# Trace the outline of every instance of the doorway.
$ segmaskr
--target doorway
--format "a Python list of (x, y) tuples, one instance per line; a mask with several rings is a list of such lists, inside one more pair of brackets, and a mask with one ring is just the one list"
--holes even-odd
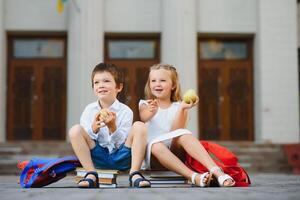
[(66, 116), (66, 34), (52, 35), (22, 35), (8, 34), (8, 67), (7, 114), (7, 136), (8, 140), (65, 140)]
[(198, 44), (198, 80), (200, 101), (199, 102), (199, 114), (200, 138), (207, 140), (246, 140), (251, 141), (254, 139), (253, 126), (253, 68), (252, 37), (241, 38), (235, 37), (200, 37)]
[(152, 34), (132, 35), (107, 34), (105, 37), (105, 62), (110, 63), (116, 64), (123, 71), (124, 77), (124, 85), (123, 89), (119, 95), (118, 98), (121, 102), (126, 104), (133, 110), (134, 116), (134, 121), (139, 120), (138, 104), (140, 99), (145, 99), (144, 94), (144, 88), (147, 81), (149, 71), (149, 67), (155, 64), (160, 62), (160, 38), (158, 34)]

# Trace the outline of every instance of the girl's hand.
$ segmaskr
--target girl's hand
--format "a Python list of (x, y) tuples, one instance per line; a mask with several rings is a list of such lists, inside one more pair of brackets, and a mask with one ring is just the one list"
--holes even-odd
[(100, 113), (101, 112), (97, 113), (92, 124), (92, 129), (95, 134), (98, 133), (99, 129), (105, 126), (104, 121), (101, 117)]
[(158, 108), (158, 103), (156, 99), (150, 99), (152, 100), (147, 100), (148, 106), (148, 108), (150, 112), (155, 114), (157, 112)]
[(199, 100), (198, 96), (195, 102), (190, 101), (192, 102), (188, 103), (187, 103), (184, 101), (181, 102), (181, 108), (184, 109), (189, 109), (197, 105), (199, 101)]

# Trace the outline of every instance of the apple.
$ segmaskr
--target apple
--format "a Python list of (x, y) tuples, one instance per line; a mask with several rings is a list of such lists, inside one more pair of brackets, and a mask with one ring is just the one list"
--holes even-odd
[(100, 114), (99, 118), (105, 120), (109, 115), (109, 111), (106, 109), (102, 109), (100, 110)]
[(193, 89), (190, 89), (186, 91), (183, 97), (183, 100), (184, 102), (189, 104), (190, 102), (195, 103), (197, 101), (198, 97), (196, 93)]

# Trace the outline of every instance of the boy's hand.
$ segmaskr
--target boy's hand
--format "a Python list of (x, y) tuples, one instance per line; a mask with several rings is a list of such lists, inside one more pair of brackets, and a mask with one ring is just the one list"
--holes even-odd
[(184, 101), (181, 102), (181, 108), (184, 109), (189, 109), (197, 105), (199, 101), (199, 98), (197, 97), (196, 101), (193, 103), (191, 100), (190, 103), (187, 103)]
[(103, 122), (106, 124), (109, 129), (110, 133), (112, 133), (116, 131), (116, 113), (112, 112), (108, 112), (108, 114), (106, 118), (105, 118)]
[(147, 100), (149, 111), (155, 114), (157, 112), (158, 108), (158, 103), (156, 99), (149, 99), (151, 100)]
[(95, 134), (98, 133), (99, 129), (105, 126), (103, 119), (101, 117), (100, 113), (101, 112), (97, 113), (95, 117), (92, 125), (92, 129)]

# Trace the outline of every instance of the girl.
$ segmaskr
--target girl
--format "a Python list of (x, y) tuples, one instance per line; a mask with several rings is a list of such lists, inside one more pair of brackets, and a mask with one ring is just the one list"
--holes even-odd
[[(235, 183), (233, 179), (222, 171), (215, 163), (204, 148), (194, 136), (185, 128), (187, 123), (188, 111), (198, 103), (198, 98), (195, 103), (188, 104), (181, 100), (179, 79), (176, 70), (172, 65), (162, 64), (158, 64), (151, 67), (147, 83), (145, 87), (145, 92), (147, 100), (141, 100), (139, 104), (140, 117), (143, 122), (145, 122), (148, 130), (148, 144), (146, 158), (146, 165), (150, 169), (151, 154), (165, 167), (170, 170), (182, 175), (191, 181), (195, 185), (202, 187), (209, 186), (212, 175), (216, 177), (220, 186), (233, 186)], [(200, 175), (188, 168), (181, 160), (183, 153), (184, 150), (195, 159), (203, 164), (210, 171)]]

